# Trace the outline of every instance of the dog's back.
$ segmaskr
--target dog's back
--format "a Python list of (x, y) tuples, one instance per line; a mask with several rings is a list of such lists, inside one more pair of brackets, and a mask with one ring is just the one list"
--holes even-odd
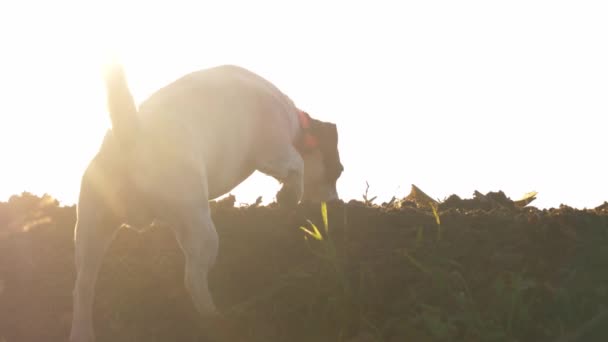
[[(204, 163), (209, 184), (210, 198), (220, 196), (234, 186), (232, 179), (245, 180), (255, 169), (255, 156), (260, 152), (255, 149), (267, 147), (263, 140), (274, 140), (275, 135), (286, 135), (284, 141), (293, 141), (298, 133), (297, 109), (291, 100), (272, 84), (261, 77), (245, 69), (234, 66), (222, 66), (194, 72), (180, 78), (154, 93), (139, 106), (138, 120), (145, 133), (140, 135), (140, 139), (146, 139), (145, 146), (161, 144), (163, 149), (169, 149), (176, 153), (183, 151), (185, 158), (197, 163)], [(157, 137), (162, 137), (162, 142), (155, 141)]]

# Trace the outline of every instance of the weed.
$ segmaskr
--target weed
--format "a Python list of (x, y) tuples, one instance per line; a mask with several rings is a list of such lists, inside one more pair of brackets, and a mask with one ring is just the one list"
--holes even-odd
[(442, 236), (441, 221), (438, 211), (437, 204), (433, 202), (430, 201), (429, 204), (430, 208), (431, 207), (437, 226), (437, 241), (441, 241)]
[(366, 188), (364, 194), (362, 195), (365, 205), (368, 206), (372, 205), (373, 201), (378, 197), (376, 196), (375, 196), (371, 198), (368, 197), (369, 188), (369, 184), (366, 180)]

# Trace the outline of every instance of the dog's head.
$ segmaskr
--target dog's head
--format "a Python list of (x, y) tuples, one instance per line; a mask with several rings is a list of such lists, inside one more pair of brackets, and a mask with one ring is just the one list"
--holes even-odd
[(326, 202), (338, 200), (339, 198), (337, 191), (336, 184), (344, 169), (340, 159), (338, 148), (338, 133), (336, 124), (317, 120), (309, 117), (307, 113), (303, 113), (306, 117), (307, 122), (305, 125), (299, 149), (304, 161), (304, 191), (302, 200), (316, 202), (326, 201)]

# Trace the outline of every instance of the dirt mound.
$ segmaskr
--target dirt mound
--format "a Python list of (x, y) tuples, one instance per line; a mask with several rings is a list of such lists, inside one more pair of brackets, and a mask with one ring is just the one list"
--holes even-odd
[[(552, 341), (574, 333), (572, 340), (603, 341), (608, 339), (608, 217), (608, 203), (592, 210), (578, 210), (565, 206), (547, 210), (516, 206), (504, 194), (496, 193), (463, 200), (454, 195), (438, 205), (438, 218), (431, 211), (401, 200), (380, 206), (354, 201), (329, 205), (327, 231), (318, 205), (302, 205), (293, 213), (271, 206), (234, 207), (230, 200), (211, 205), (220, 237), (220, 255), (211, 275), (211, 289), (232, 331), (246, 341)], [(65, 341), (69, 332), (74, 274), (72, 237), (76, 208), (60, 206), (53, 200), (24, 194), (0, 205), (0, 341)], [(106, 256), (98, 282), (94, 316), (98, 341), (207, 341), (209, 325), (198, 319), (183, 286), (183, 257), (170, 230), (160, 227), (140, 233), (121, 229)], [(315, 224), (323, 240), (318, 241), (300, 229), (301, 225), (314, 232), (307, 220)]]

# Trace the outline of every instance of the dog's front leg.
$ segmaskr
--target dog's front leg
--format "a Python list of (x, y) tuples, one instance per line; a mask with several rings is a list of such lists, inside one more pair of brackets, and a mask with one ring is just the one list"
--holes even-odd
[(296, 207), (300, 200), (302, 196), (302, 190), (303, 186), (302, 181), (302, 174), (297, 171), (291, 170), (288, 175), (283, 182), (283, 184), (276, 196), (278, 204), (282, 207), (288, 208), (292, 208)]
[(298, 204), (302, 197), (304, 189), (304, 183), (303, 179), (304, 173), (304, 162), (301, 156), (293, 146), (287, 144), (280, 153), (273, 154), (258, 162), (258, 170), (261, 172), (273, 177), (283, 184), (281, 189), (277, 194), (277, 201), (282, 207), (293, 208)]

